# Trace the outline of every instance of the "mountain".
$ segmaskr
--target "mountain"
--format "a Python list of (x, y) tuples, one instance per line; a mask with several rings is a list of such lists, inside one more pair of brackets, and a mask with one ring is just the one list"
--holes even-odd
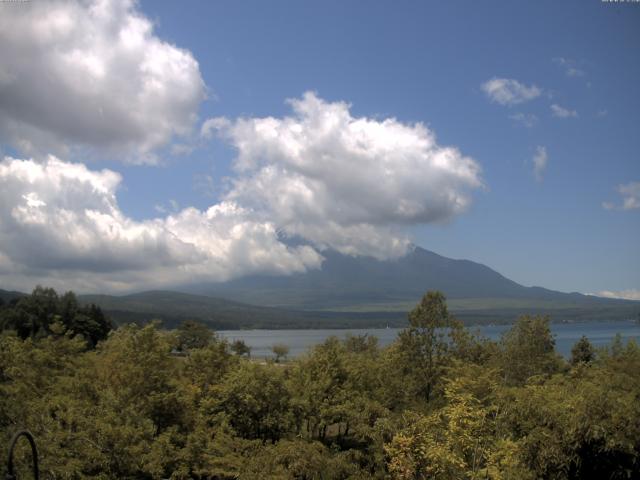
[[(416, 246), (401, 259), (382, 261), (367, 257), (352, 257), (332, 251), (324, 252), (325, 260), (321, 269), (288, 276), (251, 276), (224, 283), (181, 286), (178, 291), (150, 291), (121, 296), (105, 295), (79, 295), (81, 303), (97, 303), (118, 324), (133, 322), (140, 323), (159, 318), (166, 327), (173, 327), (186, 319), (200, 320), (215, 329), (278, 328), (345, 328), (397, 326), (406, 326), (407, 313), (427, 290), (440, 290), (447, 296), (449, 309), (459, 318), (469, 324), (496, 323), (510, 323), (522, 314), (549, 314), (554, 321), (571, 321), (637, 319), (640, 312), (640, 302), (602, 298), (574, 293), (563, 293), (539, 287), (525, 287), (505, 277), (487, 266), (467, 260), (456, 260), (444, 257)], [(24, 294), (0, 290), (0, 297), (6, 301)]]
[(440, 290), (446, 295), (450, 309), (460, 317), (471, 322), (507, 321), (523, 313), (551, 314), (554, 319), (570, 321), (577, 320), (635, 318), (640, 310), (640, 302), (601, 298), (577, 293), (565, 293), (538, 287), (525, 287), (507, 278), (485, 265), (471, 261), (451, 259), (416, 246), (406, 256), (393, 260), (379, 260), (369, 257), (353, 257), (333, 251), (322, 252), (325, 258), (321, 269), (288, 276), (250, 276), (223, 283), (214, 283), (182, 286), (181, 290), (192, 293), (209, 295), (262, 306), (309, 311), (355, 313), (408, 312), (427, 290)]
[[(215, 330), (244, 329), (327, 328), (342, 328), (349, 326), (356, 328), (394, 326), (404, 326), (407, 315), (387, 312), (372, 313), (306, 312), (250, 305), (208, 296), (187, 294), (173, 291), (147, 291), (123, 296), (97, 294), (77, 295), (81, 304), (97, 304), (118, 325), (133, 323), (143, 324), (156, 319), (161, 321), (165, 328), (174, 328), (186, 319), (202, 321)], [(2, 304), (27, 295), (26, 293), (10, 291), (0, 289), (0, 309)]]
[(189, 319), (204, 322), (214, 329), (249, 329), (260, 328), (273, 329), (296, 328), (330, 328), (383, 326), (387, 325), (402, 326), (406, 320), (406, 315), (393, 312), (365, 313), (326, 312), (299, 311), (251, 305), (203, 295), (195, 295), (172, 291), (148, 291), (134, 294), (121, 296), (105, 295), (81, 295), (77, 297), (82, 304), (94, 303), (100, 306), (117, 325), (128, 323), (143, 323), (155, 319), (161, 320), (165, 327), (172, 328)]
[(25, 294), (21, 292), (13, 291), (9, 291), (1, 289), (0, 290), (0, 304), (3, 302), (8, 303), (12, 300), (25, 296)]
[(576, 293), (564, 293), (537, 287), (524, 287), (486, 266), (472, 261), (451, 259), (416, 246), (406, 256), (393, 260), (380, 260), (370, 257), (353, 257), (333, 251), (322, 252), (326, 259), (320, 269), (289, 276), (250, 276), (224, 283), (193, 285), (182, 288), (193, 293), (208, 294), (266, 306), (295, 307), (312, 310), (343, 307), (360, 304), (381, 305), (397, 302), (416, 302), (426, 290), (440, 290), (450, 299), (488, 299), (573, 302), (579, 304), (599, 303), (605, 300)]

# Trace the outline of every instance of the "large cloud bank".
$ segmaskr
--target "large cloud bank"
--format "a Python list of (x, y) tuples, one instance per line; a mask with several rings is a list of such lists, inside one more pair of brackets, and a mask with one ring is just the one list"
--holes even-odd
[(410, 243), (407, 226), (449, 221), (470, 207), (472, 191), (482, 187), (479, 165), (454, 147), (439, 146), (433, 132), (423, 124), (354, 116), (347, 102), (328, 102), (311, 92), (290, 101), (291, 114), (278, 118), (212, 118), (201, 124), (201, 141), (223, 141), (235, 148), (234, 173), (226, 189), (209, 209), (186, 208), (157, 218), (138, 221), (127, 216), (118, 205), (117, 195), (122, 179), (118, 173), (81, 163), (105, 158), (152, 163), (160, 149), (189, 152), (192, 147), (173, 141), (186, 134), (189, 145), (206, 88), (193, 54), (157, 38), (152, 25), (132, 0), (55, 1), (8, 4), (0, 6), (0, 143), (17, 159), (7, 156), (0, 163), (0, 287), (29, 289), (35, 282), (83, 291), (122, 290), (176, 285), (187, 282), (222, 281), (249, 274), (290, 274), (321, 267), (323, 250), (331, 248), (350, 255), (370, 255), (383, 260), (404, 255)]
[(471, 202), (470, 191), (481, 186), (480, 169), (475, 160), (464, 156), (455, 148), (437, 145), (434, 133), (422, 124), (404, 124), (393, 118), (382, 120), (351, 116), (349, 104), (342, 102), (326, 102), (313, 93), (306, 93), (301, 99), (289, 100), (294, 115), (282, 118), (212, 119), (203, 124), (203, 135), (209, 136), (216, 132), (236, 147), (238, 154), (234, 164), (238, 175), (227, 198), (246, 206), (272, 220), (288, 234), (305, 238), (321, 249), (330, 247), (345, 253), (387, 258), (404, 255), (409, 242), (401, 227), (409, 225), (447, 221), (465, 210)]
[[(121, 175), (109, 170), (92, 170), (83, 164), (66, 162), (52, 156), (42, 162), (5, 158), (0, 164), (0, 275), (25, 281), (38, 275), (48, 283), (73, 287), (72, 278), (83, 278), (79, 289), (120, 289), (167, 285), (198, 281), (221, 281), (253, 273), (288, 274), (321, 267), (323, 249), (332, 248), (350, 255), (369, 255), (382, 259), (405, 255), (410, 242), (404, 228), (411, 225), (448, 221), (470, 206), (472, 191), (482, 186), (478, 164), (452, 147), (439, 147), (431, 130), (420, 124), (406, 125), (395, 119), (378, 120), (352, 117), (348, 103), (326, 102), (311, 92), (291, 102), (293, 116), (280, 118), (212, 119), (203, 124), (204, 137), (216, 133), (237, 148), (236, 175), (220, 201), (204, 211), (189, 207), (169, 216), (137, 222), (120, 211), (116, 196)], [(285, 239), (304, 239), (301, 244)]]
[(93, 171), (81, 164), (68, 163), (51, 156), (44, 163), (7, 158), (0, 163), (0, 277), (10, 278), (14, 286), (32, 285), (34, 277), (53, 285), (81, 290), (102, 289), (118, 290), (137, 286), (155, 286), (202, 280), (222, 280), (253, 273), (285, 274), (319, 267), (321, 256), (309, 247), (288, 247), (279, 241), (275, 225), (271, 222), (254, 220), (248, 211), (231, 202), (222, 202), (205, 211), (189, 208), (164, 218), (138, 222), (126, 217), (119, 208), (116, 199), (116, 190), (121, 180), (118, 174), (109, 170)]
[(131, 161), (154, 161), (153, 149), (165, 144), (174, 136), (188, 133), (196, 119), (197, 110), (206, 93), (197, 62), (189, 52), (162, 41), (154, 35), (152, 23), (136, 10), (132, 0), (99, 1), (91, 2), (39, 1), (2, 5), (0, 15), (0, 140), (29, 156), (50, 153), (66, 154), (72, 149), (105, 149), (118, 152), (119, 157)]

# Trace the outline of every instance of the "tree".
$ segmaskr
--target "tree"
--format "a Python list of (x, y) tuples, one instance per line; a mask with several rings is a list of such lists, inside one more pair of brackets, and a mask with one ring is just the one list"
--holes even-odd
[(409, 327), (401, 332), (399, 336), (399, 346), (403, 371), (409, 378), (413, 386), (414, 394), (425, 399), (427, 403), (431, 399), (435, 385), (442, 373), (445, 365), (449, 343), (446, 338), (449, 333), (446, 328), (450, 326), (450, 320), (444, 295), (436, 291), (429, 291), (423, 297), (420, 302), (409, 314)]
[(112, 328), (112, 324), (110, 320), (97, 305), (80, 306), (74, 293), (68, 292), (59, 297), (54, 289), (38, 286), (33, 290), (32, 294), (21, 298), (0, 312), (0, 328), (4, 330), (14, 330), (20, 338), (35, 338), (50, 335), (65, 335), (72, 336), (81, 335), (91, 347), (95, 347), (98, 341), (105, 339)]
[(339, 455), (321, 443), (316, 441), (310, 442), (298, 439), (292, 441), (283, 439), (274, 445), (267, 445), (245, 460), (241, 473), (238, 478), (249, 479), (298, 479), (302, 480), (321, 479), (352, 479), (369, 478), (354, 474), (357, 470), (357, 466), (346, 458)]
[(281, 343), (277, 343), (272, 346), (272, 350), (276, 357), (276, 363), (278, 363), (281, 358), (286, 358), (289, 353), (289, 349), (288, 345)]
[(344, 421), (347, 402), (351, 393), (345, 387), (348, 374), (344, 347), (336, 337), (329, 337), (323, 344), (316, 346), (308, 356), (300, 360), (291, 374), (291, 382), (298, 422), (297, 429), (304, 431), (312, 438), (325, 439), (330, 426)]
[(214, 337), (213, 332), (204, 324), (191, 320), (184, 320), (177, 329), (177, 348), (181, 351), (189, 351), (195, 349), (204, 348), (210, 344)]
[(535, 375), (550, 375), (560, 370), (563, 360), (555, 351), (555, 341), (550, 329), (548, 316), (534, 316), (525, 315), (520, 317), (511, 329), (504, 334), (501, 340), (501, 364), (504, 374), (505, 382), (510, 385), (522, 385), (531, 377)]
[(248, 355), (246, 356), (250, 357), (251, 347), (249, 347), (242, 339), (238, 339), (233, 341), (230, 348), (236, 355), (241, 356)]
[(581, 363), (586, 364), (591, 363), (595, 358), (595, 351), (592, 345), (589, 341), (586, 336), (583, 335), (576, 343), (573, 347), (571, 351), (571, 356), (570, 363), (574, 366), (581, 364)]
[(374, 336), (367, 334), (361, 335), (357, 335), (347, 334), (347, 335), (344, 341), (344, 344), (347, 351), (353, 353), (363, 353), (368, 352), (370, 353), (377, 352), (378, 346), (378, 338)]
[(89, 343), (91, 347), (95, 347), (99, 341), (106, 339), (109, 333), (112, 329), (112, 324), (109, 318), (105, 316), (100, 307), (94, 304), (80, 308), (72, 319), (67, 332), (73, 335), (82, 335), (85, 340)]
[(487, 478), (480, 475), (485, 468), (490, 451), (487, 444), (492, 435), (486, 419), (488, 412), (480, 406), (474, 398), (468, 395), (463, 395), (451, 400), (446, 407), (428, 416), (420, 414), (409, 414), (405, 420), (407, 425), (394, 435), (393, 440), (384, 447), (389, 459), (388, 467), (393, 478), (411, 480), (425, 480), (433, 478), (448, 480), (467, 478)]
[(175, 379), (177, 366), (170, 354), (171, 349), (169, 336), (159, 331), (155, 322), (141, 328), (133, 324), (121, 327), (107, 341), (100, 344), (97, 349), (99, 361), (96, 366), (95, 381), (99, 387), (113, 395), (112, 402), (116, 408), (132, 408), (141, 416), (152, 421), (156, 428), (160, 431), (178, 422), (184, 413), (184, 408), (182, 404), (185, 400), (178, 393)]
[(213, 341), (206, 347), (194, 350), (185, 360), (184, 365), (184, 374), (188, 383), (192, 386), (196, 387), (204, 398), (214, 386), (220, 383), (225, 374), (240, 360), (236, 357), (232, 356), (229, 350), (229, 346), (227, 342), (214, 337)]
[(4, 309), (1, 323), (3, 329), (10, 329), (15, 330), (20, 338), (36, 337), (49, 335), (50, 331), (49, 326), (56, 321), (58, 313), (58, 296), (54, 289), (37, 286), (30, 295), (20, 298), (12, 308)]
[(219, 391), (219, 409), (228, 416), (230, 425), (242, 438), (277, 441), (292, 426), (292, 419), (290, 407), (290, 396), (285, 384), (282, 369), (271, 366), (260, 365), (250, 362), (242, 362), (239, 367), (230, 373), (225, 379)]
[(437, 478), (445, 480), (470, 479), (530, 479), (534, 478), (517, 456), (517, 446), (498, 427), (499, 412), (493, 402), (494, 392), (498, 385), (495, 371), (478, 365), (455, 362), (444, 382), (444, 405), (427, 414), (411, 412), (404, 413), (401, 426), (384, 448), (388, 456), (388, 467), (393, 478), (412, 480)]
[(67, 330), (72, 327), (73, 320), (78, 313), (79, 308), (79, 304), (76, 296), (71, 290), (60, 297), (57, 310), (61, 321)]
[(518, 446), (518, 456), (525, 465), (535, 473), (535, 478), (560, 478), (572, 480), (588, 478), (608, 479), (619, 478), (640, 479), (640, 424), (637, 420), (640, 415), (640, 404), (637, 400), (640, 389), (640, 377), (637, 369), (640, 364), (640, 356), (633, 355), (636, 369), (630, 375), (607, 365), (603, 368), (596, 362), (591, 368), (572, 371), (570, 375), (558, 374), (545, 381), (532, 383), (520, 387), (504, 389), (498, 401), (502, 419), (501, 423)]
[(31, 320), (28, 313), (22, 304), (21, 305), (3, 309), (0, 313), (0, 326), (2, 330), (14, 331), (19, 338), (24, 339), (31, 337), (34, 331), (34, 324)]

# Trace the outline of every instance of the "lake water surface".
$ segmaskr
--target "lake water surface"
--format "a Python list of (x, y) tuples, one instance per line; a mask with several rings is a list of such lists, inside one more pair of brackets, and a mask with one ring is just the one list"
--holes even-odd
[[(271, 347), (278, 342), (288, 345), (290, 349), (289, 357), (295, 357), (307, 352), (311, 347), (324, 342), (329, 336), (335, 336), (342, 339), (349, 335), (361, 335), (368, 334), (378, 338), (380, 346), (386, 346), (395, 340), (398, 334), (403, 329), (396, 328), (374, 329), (330, 329), (308, 330), (237, 330), (217, 331), (218, 335), (231, 341), (241, 338), (251, 349), (252, 357), (273, 357)], [(615, 322), (598, 322), (551, 324), (551, 329), (556, 341), (556, 350), (568, 358), (572, 347), (581, 336), (585, 335), (595, 347), (600, 347), (609, 344), (618, 332), (625, 341), (632, 339), (640, 342), (640, 325), (632, 321), (617, 321)], [(488, 326), (467, 327), (472, 331), (477, 331), (493, 340), (498, 340), (504, 331), (509, 329), (511, 325), (492, 325)]]

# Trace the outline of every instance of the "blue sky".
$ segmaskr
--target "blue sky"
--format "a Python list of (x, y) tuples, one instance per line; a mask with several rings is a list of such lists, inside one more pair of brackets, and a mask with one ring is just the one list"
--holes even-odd
[[(610, 3), (591, 0), (568, 2), (334, 2), (177, 2), (143, 1), (137, 5), (122, 2), (125, 13), (151, 21), (153, 37), (190, 54), (206, 90), (206, 99), (196, 91), (186, 110), (193, 109), (189, 132), (173, 130), (157, 142), (145, 137), (130, 153), (95, 141), (87, 130), (54, 131), (51, 151), (65, 162), (80, 162), (93, 172), (106, 168), (122, 175), (116, 194), (119, 212), (133, 223), (169, 216), (191, 206), (201, 211), (228, 198), (229, 180), (240, 174), (233, 168), (241, 138), (236, 119), (289, 118), (294, 114), (286, 99), (299, 99), (311, 91), (327, 105), (345, 101), (350, 116), (383, 122), (390, 117), (407, 126), (422, 122), (436, 138), (438, 147), (453, 146), (476, 164), (482, 187), (456, 178), (447, 180), (469, 201), (465, 208), (394, 218), (370, 214), (368, 221), (378, 229), (384, 217), (417, 244), (446, 256), (476, 260), (523, 284), (568, 291), (590, 292), (640, 290), (640, 154), (640, 64), (637, 47), (640, 43), (640, 3)], [(29, 151), (13, 132), (20, 127), (28, 134), (29, 121), (22, 120), (19, 127), (4, 128), (3, 153), (22, 159), (44, 154), (45, 148)], [(140, 285), (146, 277), (104, 280), (103, 270), (91, 270), (92, 285), (108, 290)], [(226, 133), (203, 138), (199, 133), (204, 121), (221, 117), (232, 124)], [(365, 253), (370, 251), (348, 243), (341, 231), (339, 241), (309, 236), (312, 242)], [(0, 101), (7, 123), (17, 121), (19, 108)], [(22, 285), (47, 266), (30, 265), (21, 271)], [(313, 268), (314, 259), (306, 257), (290, 269)], [(309, 232), (319, 226), (293, 224), (293, 233)], [(135, 155), (153, 155), (153, 165), (137, 163)], [(6, 251), (5, 255), (15, 268), (20, 253)], [(188, 153), (175, 156), (176, 145), (183, 146)], [(57, 266), (51, 279), (65, 279)], [(424, 189), (438, 188), (427, 176)], [(487, 82), (498, 79), (492, 95)], [(262, 271), (254, 266), (238, 274)], [(431, 196), (417, 196), (424, 202), (434, 201)], [(255, 206), (243, 196), (241, 205)], [(537, 154), (540, 163), (536, 174), (534, 159)], [(512, 99), (498, 96), (511, 91)], [(286, 260), (277, 260), (277, 272)]]

